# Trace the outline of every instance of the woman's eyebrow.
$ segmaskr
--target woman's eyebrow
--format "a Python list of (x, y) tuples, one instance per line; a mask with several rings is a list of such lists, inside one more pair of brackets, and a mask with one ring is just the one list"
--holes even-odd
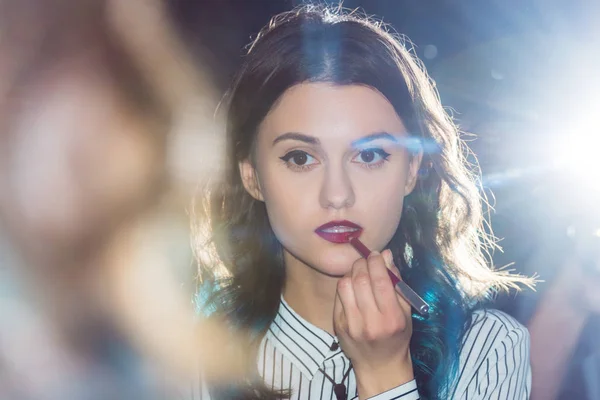
[[(321, 141), (317, 138), (312, 136), (297, 132), (287, 132), (275, 138), (273, 142), (273, 146), (282, 141), (289, 140), (295, 140), (314, 145), (319, 145)], [(381, 139), (391, 141), (395, 143), (399, 143), (399, 138), (387, 132), (376, 132), (360, 138), (360, 139), (355, 140), (351, 143), (352, 147), (359, 147), (369, 142)]]
[(273, 142), (273, 146), (279, 142), (286, 140), (294, 140), (304, 142), (310, 144), (317, 145), (321, 144), (318, 138), (297, 132), (287, 132), (275, 138)]
[(385, 132), (376, 132), (356, 140), (352, 142), (352, 147), (359, 147), (369, 142), (381, 139), (387, 140), (391, 141), (395, 143), (399, 143), (399, 139), (393, 135), (389, 133)]

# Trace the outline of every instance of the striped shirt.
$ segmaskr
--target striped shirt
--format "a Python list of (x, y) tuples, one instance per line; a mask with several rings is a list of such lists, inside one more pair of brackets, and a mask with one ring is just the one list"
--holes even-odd
[[(350, 370), (345, 381), (341, 382), (349, 366), (349, 361), (337, 344), (337, 338), (309, 323), (300, 316), (282, 299), (278, 312), (267, 333), (260, 344), (257, 363), (259, 372), (267, 385), (276, 389), (291, 389), (291, 399), (336, 399), (332, 382), (327, 378), (326, 374), (337, 383), (344, 383), (347, 388), (348, 399), (359, 399), (354, 371)], [(497, 310), (482, 310), (474, 312), (471, 326), (465, 336), (460, 356), (458, 381), (453, 390), (452, 399), (507, 399), (514, 400), (528, 399), (531, 387), (531, 373), (529, 359), (529, 335), (527, 330), (513, 318)], [(412, 381), (370, 398), (374, 400), (390, 400), (394, 399), (411, 400), (420, 399), (416, 381)], [(205, 387), (197, 386), (192, 388), (191, 399), (207, 400), (211, 397)]]

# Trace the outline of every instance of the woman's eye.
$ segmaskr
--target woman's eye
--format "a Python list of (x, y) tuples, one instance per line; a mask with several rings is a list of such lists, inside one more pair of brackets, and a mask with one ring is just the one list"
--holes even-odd
[(317, 162), (315, 158), (307, 153), (299, 150), (295, 150), (288, 153), (282, 157), (280, 159), (289, 164), (300, 167), (304, 166), (308, 166), (316, 163)]
[(390, 154), (382, 149), (378, 148), (371, 149), (366, 149), (361, 151), (354, 157), (353, 161), (359, 163), (371, 165), (376, 164), (376, 165), (382, 163), (387, 160)]

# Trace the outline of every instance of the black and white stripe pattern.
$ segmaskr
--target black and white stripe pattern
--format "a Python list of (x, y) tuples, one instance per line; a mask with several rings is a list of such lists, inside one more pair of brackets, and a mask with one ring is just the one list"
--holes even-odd
[[(469, 400), (482, 399), (528, 399), (531, 387), (531, 374), (529, 360), (529, 335), (526, 329), (511, 317), (497, 310), (488, 310), (474, 312), (472, 326), (465, 336), (461, 353), (458, 380), (449, 398)], [(335, 399), (332, 383), (320, 372), (319, 367), (339, 384), (350, 362), (340, 349), (331, 350), (336, 338), (328, 333), (310, 324), (292, 310), (282, 298), (278, 314), (261, 343), (258, 354), (257, 366), (266, 384), (276, 389), (291, 389), (292, 399)], [(412, 400), (420, 399), (415, 380), (371, 398), (373, 400)], [(348, 398), (357, 400), (358, 396), (354, 371), (351, 371), (345, 383), (348, 389)], [(195, 385), (189, 398), (207, 400), (209, 396), (206, 389)]]
[(529, 332), (513, 318), (497, 310), (485, 310), (474, 313), (472, 325), (465, 338), (460, 356), (460, 364), (458, 381), (452, 399), (528, 399), (531, 389), (531, 373), (529, 357)]

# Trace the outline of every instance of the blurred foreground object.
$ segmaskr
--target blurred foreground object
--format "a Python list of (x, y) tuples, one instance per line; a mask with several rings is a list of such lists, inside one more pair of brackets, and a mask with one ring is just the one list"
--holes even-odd
[(0, 0), (0, 213), (0, 322), (0, 399), (160, 398), (196, 374), (199, 360), (208, 378), (221, 379), (235, 378), (245, 363), (228, 330), (218, 324), (196, 323), (191, 298), (179, 284), (191, 261), (173, 256), (173, 252), (188, 248), (187, 219), (180, 216), (198, 181), (219, 171), (221, 147), (216, 135), (218, 124), (212, 116), (217, 98), (206, 77), (192, 64), (170, 25), (160, 2), (144, 0), (112, 1), (88, 0)]
[(541, 244), (528, 264), (529, 269), (544, 270), (548, 273), (544, 276), (548, 281), (540, 285), (543, 292), (528, 324), (531, 336), (531, 356), (533, 383), (531, 398), (535, 400), (540, 399), (600, 399), (600, 388), (597, 384), (600, 380), (600, 337), (597, 332), (600, 326), (600, 237), (598, 230), (598, 217), (575, 218), (563, 228), (548, 229), (542, 237)]

